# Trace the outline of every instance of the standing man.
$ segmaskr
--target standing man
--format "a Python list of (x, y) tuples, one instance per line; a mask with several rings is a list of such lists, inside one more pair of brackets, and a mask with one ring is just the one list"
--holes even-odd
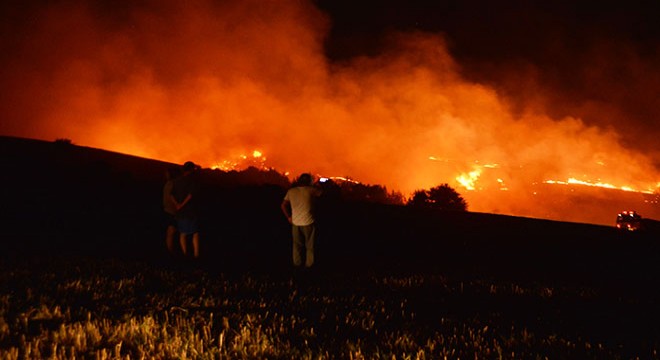
[(188, 237), (192, 236), (193, 256), (195, 259), (199, 258), (200, 247), (199, 230), (199, 220), (197, 210), (197, 205), (199, 201), (198, 185), (194, 176), (194, 173), (197, 167), (193, 162), (189, 161), (182, 166), (183, 174), (174, 181), (171, 193), (172, 200), (176, 207), (176, 213), (177, 227), (180, 234), (179, 239), (182, 252), (184, 256), (188, 256)]
[(174, 182), (180, 175), (181, 171), (179, 166), (172, 166), (166, 170), (165, 175), (166, 182), (163, 187), (163, 206), (166, 228), (166, 249), (171, 256), (175, 256), (178, 252), (175, 246), (175, 235), (177, 231), (177, 227), (176, 212), (177, 212), (176, 205), (173, 200), (171, 195)]
[(317, 228), (315, 223), (314, 210), (315, 199), (321, 195), (321, 190), (313, 185), (313, 178), (311, 174), (307, 173), (302, 173), (294, 184), (294, 186), (288, 190), (281, 204), (281, 209), (288, 220), (292, 225), (293, 251), (293, 264), (295, 268), (302, 268), (304, 259), (304, 268), (310, 269), (314, 263), (314, 247), (317, 234)]

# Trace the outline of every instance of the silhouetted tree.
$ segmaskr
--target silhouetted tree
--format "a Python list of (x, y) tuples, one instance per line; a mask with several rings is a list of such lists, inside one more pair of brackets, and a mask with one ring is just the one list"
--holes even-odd
[(386, 186), (365, 184), (349, 181), (342, 181), (339, 185), (341, 192), (341, 196), (343, 200), (384, 204), (403, 204), (403, 197), (400, 193), (394, 192), (388, 192)]
[(387, 204), (397, 205), (401, 205), (405, 204), (405, 198), (403, 194), (403, 193), (397, 191), (393, 191), (391, 192), (390, 192), (387, 198)]
[(462, 197), (462, 196), (447, 184), (443, 184), (427, 190), (418, 190), (414, 192), (412, 197), (407, 203), (407, 205), (411, 206), (445, 210), (449, 210), (466, 211), (468, 206), (466, 201)]

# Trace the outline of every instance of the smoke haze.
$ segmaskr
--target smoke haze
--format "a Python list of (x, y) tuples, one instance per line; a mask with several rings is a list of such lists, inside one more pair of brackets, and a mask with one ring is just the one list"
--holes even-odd
[(378, 49), (331, 59), (326, 50), (333, 25), (332, 17), (309, 1), (175, 1), (171, 0), (122, 3), (67, 1), (4, 5), (1, 46), (0, 134), (50, 140), (67, 137), (77, 144), (178, 163), (190, 160), (207, 167), (260, 150), (271, 168), (292, 174), (307, 171), (328, 176), (345, 176), (406, 194), (447, 182), (468, 200), (469, 210), (610, 224), (619, 209), (598, 209), (598, 215), (581, 219), (564, 215), (572, 204), (559, 201), (540, 206), (538, 192), (545, 181), (566, 181), (570, 179), (646, 192), (656, 192), (660, 183), (657, 119), (660, 82), (658, 47), (645, 54), (617, 39), (589, 43), (577, 54), (562, 43), (550, 43), (544, 54), (554, 54), (553, 61), (576, 65), (563, 72), (518, 59), (484, 62), (464, 54), (460, 58), (451, 52), (454, 40), (444, 33), (414, 30), (386, 32), (379, 40)]

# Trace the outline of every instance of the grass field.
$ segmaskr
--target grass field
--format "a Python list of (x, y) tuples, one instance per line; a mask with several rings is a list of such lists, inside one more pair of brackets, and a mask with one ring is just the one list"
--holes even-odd
[(658, 359), (660, 311), (656, 308), (658, 290), (620, 284), (609, 287), (537, 282), (516, 283), (484, 278), (466, 279), (435, 274), (320, 272), (302, 278), (279, 272), (221, 272), (197, 266), (121, 259), (72, 256), (3, 259), (0, 278), (0, 359), (13, 359), (367, 359)]

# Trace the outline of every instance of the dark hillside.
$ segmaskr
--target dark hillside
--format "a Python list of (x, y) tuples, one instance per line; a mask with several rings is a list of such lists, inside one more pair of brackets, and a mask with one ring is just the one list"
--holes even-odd
[(145, 217), (159, 210), (159, 203), (150, 203), (160, 197), (158, 185), (162, 180), (165, 170), (170, 164), (102, 150), (78, 146), (59, 141), (53, 142), (25, 139), (2, 137), (0, 141), (0, 165), (3, 169), (1, 194), (5, 204), (2, 208), (2, 221), (8, 237), (4, 239), (9, 249), (51, 252), (100, 250), (112, 247), (109, 243), (119, 238), (135, 238), (140, 227), (151, 220)]
[[(319, 251), (319, 266), (329, 271), (380, 270), (394, 272), (441, 271), (465, 276), (478, 275), (532, 280), (540, 278), (611, 281), (617, 279), (657, 279), (657, 227), (642, 233), (621, 234), (611, 227), (478, 213), (422, 210), (399, 206), (343, 201), (331, 198), (321, 204)], [(74, 145), (67, 143), (0, 137), (1, 195), (3, 203), (0, 215), (5, 253), (42, 252), (49, 254), (70, 252), (157, 259), (164, 256), (164, 233), (161, 223), (161, 194), (165, 169), (173, 164)], [(203, 253), (207, 264), (227, 268), (282, 269), (289, 264), (289, 228), (278, 206), (289, 182), (281, 174), (250, 169), (240, 172), (224, 172), (205, 169), (201, 173), (205, 196), (204, 213)]]
[[(79, 146), (69, 142), (64, 139), (51, 142), (32, 139), (0, 136), (0, 160), (3, 167), (11, 172), (24, 172), (28, 174), (48, 173), (46, 171), (85, 170), (91, 175), (107, 175), (103, 171), (123, 172), (123, 173), (144, 181), (161, 181), (165, 170), (171, 163), (148, 159), (94, 148)], [(18, 178), (17, 173), (11, 177)]]

